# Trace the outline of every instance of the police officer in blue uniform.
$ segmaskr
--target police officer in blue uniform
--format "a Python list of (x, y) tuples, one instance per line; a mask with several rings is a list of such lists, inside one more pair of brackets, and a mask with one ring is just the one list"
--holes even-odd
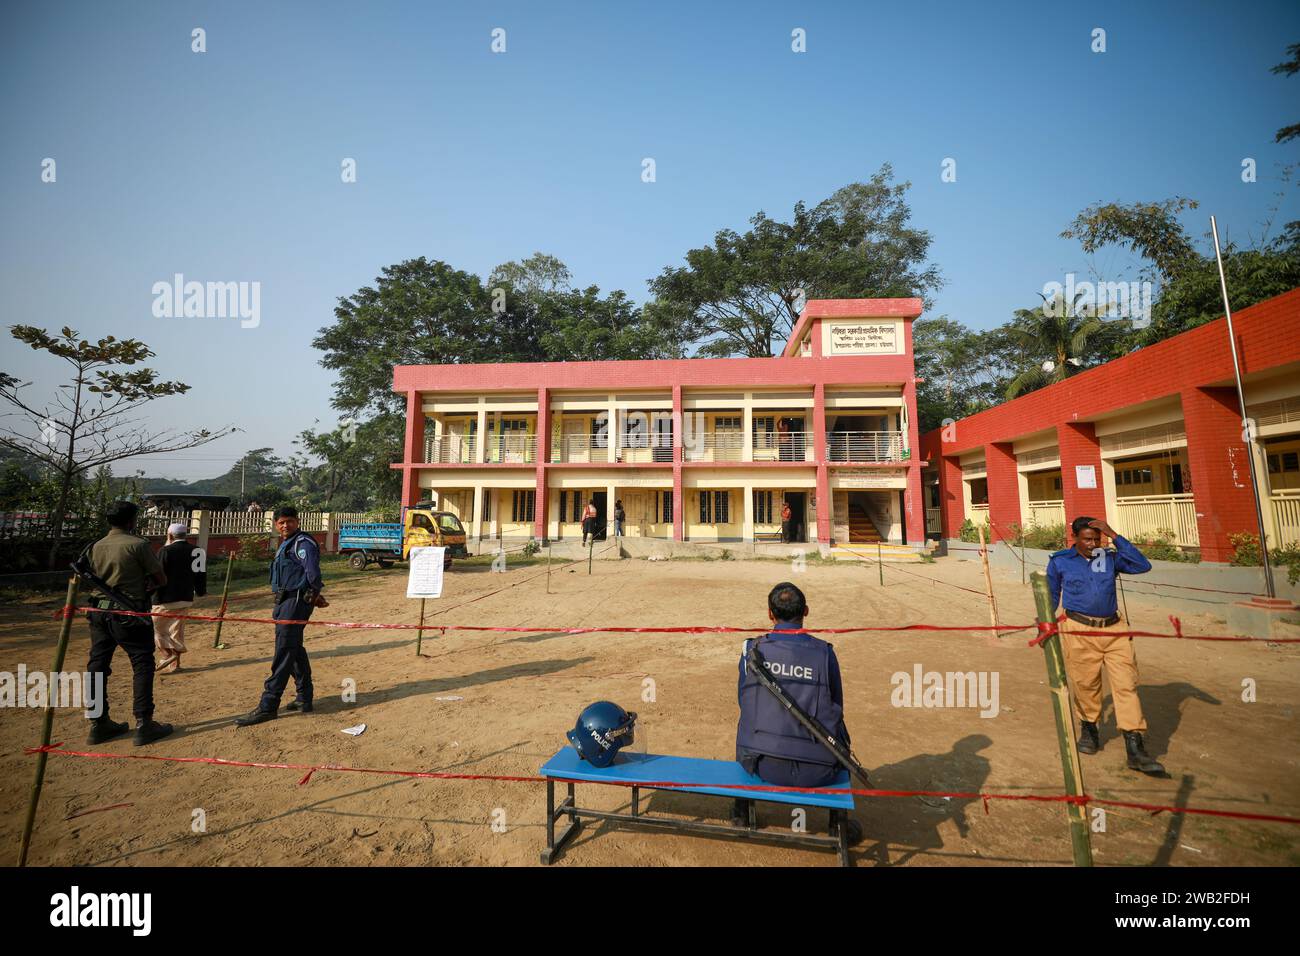
[(265, 683), (263, 694), (257, 708), (235, 722), (239, 726), (248, 726), (277, 718), (281, 698), (290, 677), (294, 679), (297, 697), (285, 708), (310, 713), (313, 709), (313, 689), (310, 665), (304, 643), (305, 623), (315, 607), (327, 607), (328, 603), (321, 595), (323, 584), (319, 562), (319, 548), (313, 537), (300, 529), (297, 509), (286, 505), (275, 512), (275, 525), (282, 539), (271, 566), (270, 583), (275, 599), (273, 616), (277, 622), (292, 621), (301, 623), (276, 623), (275, 628), (275, 648), (271, 674)]
[[(809, 612), (804, 593), (792, 583), (782, 582), (768, 594), (768, 612), (775, 629), (759, 639), (758, 648), (769, 671), (786, 694), (806, 713), (813, 717), (848, 748), (852, 746), (843, 719), (843, 691), (838, 660), (831, 644), (800, 631)], [(841, 767), (823, 744), (814, 739), (748, 670), (745, 663), (750, 643), (746, 640), (739, 666), (738, 696), (740, 708), (735, 757), (745, 770), (776, 786), (821, 787), (836, 779)], [(750, 801), (737, 800), (735, 816), (744, 818)]]
[[(1124, 737), (1128, 768), (1152, 775), (1163, 775), (1164, 767), (1146, 752), (1142, 735), (1148, 729), (1138, 694), (1139, 675), (1132, 638), (1127, 634), (1128, 624), (1119, 613), (1116, 584), (1118, 574), (1139, 574), (1151, 571), (1151, 563), (1134, 545), (1115, 532), (1104, 520), (1081, 515), (1071, 523), (1075, 546), (1053, 553), (1048, 562), (1047, 575), (1053, 614), (1060, 603), (1066, 617), (1060, 624), (1061, 644), (1081, 726), (1077, 746), (1081, 754), (1096, 754), (1102, 747), (1098, 726), (1102, 710), (1102, 675), (1104, 670), (1110, 683), (1117, 724)], [(1114, 542), (1114, 549), (1101, 548), (1103, 534)]]

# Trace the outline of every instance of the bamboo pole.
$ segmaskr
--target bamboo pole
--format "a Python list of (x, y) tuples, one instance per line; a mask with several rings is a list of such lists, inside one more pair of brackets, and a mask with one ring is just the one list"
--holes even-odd
[(235, 560), (234, 551), (228, 554), (227, 568), (216, 630), (213, 645), (213, 649), (221, 649), (225, 646), (220, 642), (221, 633), (227, 608), (228, 596), (232, 570)]
[(552, 549), (551, 545), (548, 544), (547, 551), (547, 568), (546, 591), (547, 595), (551, 594), (551, 571)]
[(988, 558), (988, 550), (985, 542), (984, 525), (977, 525), (980, 546), (980, 550), (987, 595), (989, 603), (993, 638), (998, 638), (999, 634), (998, 627), (1000, 623), (996, 600), (993, 590), (990, 565)]
[[(29, 799), (29, 804), (20, 843), (18, 866), (25, 867), (27, 861), (38, 805), (42, 790), (48, 752), (39, 752)], [(69, 580), (59, 638), (51, 671), (56, 674), (62, 671), (70, 635), (73, 609), (76, 605), (79, 581), (74, 573)], [(47, 688), (47, 697), (41, 737), (41, 747), (47, 747), (51, 742), (56, 688)], [(100, 689), (100, 693), (106, 697), (106, 686)]]
[[(1080, 798), (1085, 792), (1081, 765), (1077, 750), (1072, 711), (1060, 635), (1053, 633), (1042, 642), (1053, 707), (1057, 738), (1066, 792)], [(1079, 803), (1067, 804), (1067, 811), (1074, 862), (1078, 867), (1092, 867), (1092, 857), (1085, 805)], [(1030, 576), (1036, 605), (1037, 619), (1040, 624), (1049, 624), (1055, 621), (1055, 608), (1051, 606), (1051, 597), (1046, 575), (1035, 570)]]
[(588, 572), (590, 576), (592, 572), (592, 560), (594, 552), (594, 533), (593, 533), (590, 540), (589, 549), (589, 565)]
[(426, 598), (420, 598), (420, 613), (419, 626), (417, 632), (417, 646), (416, 650), (417, 656), (421, 656), (422, 638), (425, 619)]
[(882, 544), (878, 541), (877, 546), (877, 551), (879, 582), (882, 587), (884, 586), (883, 573)]

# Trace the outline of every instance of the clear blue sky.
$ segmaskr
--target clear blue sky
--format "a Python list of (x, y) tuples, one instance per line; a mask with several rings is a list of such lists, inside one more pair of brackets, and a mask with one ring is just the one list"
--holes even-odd
[[(423, 254), (478, 273), (541, 249), (566, 261), (578, 282), (645, 298), (647, 280), (725, 227), (741, 229), (758, 209), (785, 219), (798, 199), (814, 203), (890, 161), (910, 189), (915, 224), (934, 233), (933, 255), (948, 280), (933, 309), (979, 329), (1002, 323), (1048, 282), (1091, 267), (1075, 243), (1057, 234), (1088, 203), (1191, 196), (1203, 205), (1185, 221), (1199, 237), (1213, 212), (1231, 239), (1257, 237), (1276, 192), (1279, 164), (1300, 160), (1300, 143), (1274, 146), (1275, 130), (1300, 120), (1300, 80), (1268, 72), (1300, 36), (1300, 5), (1293, 2), (1006, 4), (753, 3), (168, 3), (9, 3), (0, 12), (0, 268), (6, 326), (18, 322), (144, 339), (158, 354), (152, 365), (194, 386), (188, 396), (155, 403), (149, 417), (156, 427), (238, 423), (247, 433), (185, 454), (186, 461), (140, 463), (151, 473), (191, 479), (220, 473), (249, 446), (289, 451), (292, 435), (317, 418), (331, 425), (330, 378), (309, 343), (340, 297), (371, 281), (385, 265)], [(243, 330), (235, 320), (154, 318), (152, 284), (180, 272), (190, 279), (261, 282), (261, 326)], [(0, 367), (52, 390), (59, 364), (19, 350), (5, 336)], [(1104, 253), (1092, 265), (1119, 279), (1129, 260)], [(340, 182), (342, 158), (357, 159), (358, 183)], [(1241, 182), (1242, 158), (1257, 159), (1259, 183)], [(1290, 193), (1278, 221), (1300, 218), (1300, 200)], [(43, 158), (57, 160), (57, 184), (40, 182)], [(191, 53), (192, 28), (207, 30), (207, 53)], [(1106, 29), (1107, 53), (1090, 52), (1092, 28)], [(656, 159), (658, 182), (641, 182), (642, 157)], [(939, 181), (944, 158), (957, 160), (957, 183)], [(806, 29), (808, 53), (791, 52), (793, 28)], [(507, 53), (492, 54), (490, 32), (506, 29)]]

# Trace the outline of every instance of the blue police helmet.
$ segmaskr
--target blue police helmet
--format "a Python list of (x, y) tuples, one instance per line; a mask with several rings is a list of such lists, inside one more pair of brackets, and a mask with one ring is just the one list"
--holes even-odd
[(566, 733), (567, 737), (582, 758), (596, 767), (606, 767), (612, 763), (619, 749), (633, 743), (636, 713), (627, 711), (611, 701), (598, 701), (587, 706), (579, 715), (574, 729)]

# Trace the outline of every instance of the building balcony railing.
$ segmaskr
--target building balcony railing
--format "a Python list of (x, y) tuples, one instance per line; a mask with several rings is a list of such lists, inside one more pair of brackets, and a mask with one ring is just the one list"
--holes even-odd
[(1270, 497), (1276, 537), (1270, 544), (1275, 547), (1291, 547), (1300, 544), (1300, 489), (1281, 489), (1273, 492)]
[(472, 436), (457, 436), (453, 435), (436, 438), (425, 438), (425, 463), (472, 463), (476, 461), (476, 438)]
[(873, 431), (871, 432), (833, 432), (827, 435), (827, 453), (829, 461), (895, 462), (904, 460), (903, 432), (899, 431)]
[(1028, 513), (1024, 524), (1040, 527), (1063, 526), (1066, 522), (1066, 512), (1063, 500), (1039, 500), (1028, 502)]
[(699, 432), (692, 435), (683, 437), (683, 460), (688, 462), (711, 461), (741, 461), (744, 449), (744, 437), (741, 431), (724, 431), (722, 432)]
[(1114, 527), (1119, 534), (1134, 540), (1157, 538), (1163, 535), (1172, 535), (1172, 543), (1180, 547), (1199, 547), (1199, 533), (1193, 496), (1189, 493), (1152, 496), (1137, 496), (1117, 499)]
[(800, 431), (798, 432), (760, 432), (755, 435), (753, 441), (753, 461), (759, 462), (774, 461), (814, 461), (814, 436), (812, 432)]
[(489, 463), (524, 464), (536, 462), (537, 442), (537, 435), (513, 434), (488, 435), (485, 450), (485, 461)]

